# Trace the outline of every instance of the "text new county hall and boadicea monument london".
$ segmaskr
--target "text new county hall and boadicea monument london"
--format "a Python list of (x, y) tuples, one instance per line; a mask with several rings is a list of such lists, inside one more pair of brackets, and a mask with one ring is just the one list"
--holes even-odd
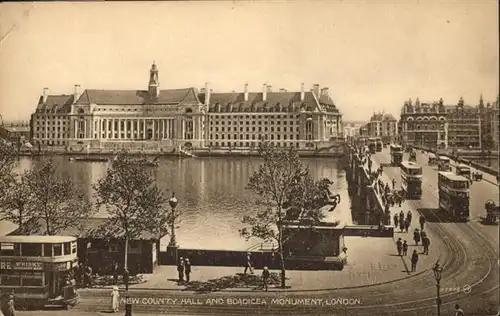
[(31, 121), (33, 142), (51, 146), (66, 146), (73, 149), (92, 148), (106, 149), (153, 150), (170, 151), (178, 147), (245, 151), (255, 146), (262, 139), (272, 142), (278, 147), (293, 146), (301, 150), (317, 150), (326, 149), (336, 144), (342, 133), (342, 115), (329, 95), (329, 89), (315, 84), (310, 91), (305, 91), (303, 83), (299, 92), (290, 92), (283, 89), (273, 93), (271, 86), (264, 84), (261, 92), (248, 92), (246, 83), (243, 92), (216, 93), (207, 84), (199, 93), (196, 88), (172, 89), (160, 89), (158, 67), (153, 63), (150, 70), (148, 90), (111, 90), (87, 89), (80, 93), (80, 85), (75, 85), (74, 95), (50, 95), (45, 87)]

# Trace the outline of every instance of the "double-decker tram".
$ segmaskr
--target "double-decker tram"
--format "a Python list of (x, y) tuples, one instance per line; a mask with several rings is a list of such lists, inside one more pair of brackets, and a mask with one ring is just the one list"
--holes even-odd
[(449, 172), (438, 172), (438, 179), (439, 201), (439, 208), (445, 212), (452, 219), (460, 221), (467, 221), (469, 218), (469, 197), (470, 183), (468, 179), (462, 176)]
[(417, 164), (412, 162), (406, 161), (402, 162), (400, 167), (401, 173), (402, 184), (402, 188), (407, 198), (411, 198), (420, 199), (422, 192), (422, 167)]
[(75, 286), (71, 279), (71, 272), (77, 261), (77, 237), (63, 236), (0, 236), (0, 292), (14, 295), (16, 306), (35, 307), (42, 307), (46, 305), (59, 305), (67, 308), (76, 304), (78, 300), (78, 295), (75, 290)]
[(371, 154), (375, 154), (377, 149), (377, 143), (376, 138), (369, 138), (368, 141), (368, 147), (369, 151)]
[(391, 144), (390, 146), (391, 164), (394, 166), (398, 166), (401, 164), (403, 157), (403, 150), (402, 146), (394, 144)]
[(381, 138), (379, 137), (375, 137), (376, 146), (376, 150), (377, 152), (381, 152), (383, 147), (383, 143)]
[(456, 171), (456, 174), (459, 175), (466, 177), (470, 179), (471, 177), (471, 169), (468, 165), (464, 164), (460, 164), (455, 167)]
[(428, 165), (437, 165), (439, 160), (437, 156), (432, 153), (430, 153), (429, 156), (428, 161)]

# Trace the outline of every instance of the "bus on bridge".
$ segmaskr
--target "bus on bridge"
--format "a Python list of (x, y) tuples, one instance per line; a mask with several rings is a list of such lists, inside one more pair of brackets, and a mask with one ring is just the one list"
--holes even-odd
[(391, 144), (390, 146), (391, 164), (394, 166), (400, 166), (401, 163), (403, 158), (403, 150), (402, 146), (394, 144)]
[(445, 212), (450, 219), (461, 221), (468, 221), (469, 217), (469, 198), (470, 184), (469, 179), (451, 172), (438, 172), (438, 179), (439, 201), (439, 208)]
[[(373, 137), (372, 137), (368, 139), (368, 147), (369, 151), (371, 154), (375, 154), (378, 150), (378, 145), (377, 138)], [(382, 145), (380, 141), (380, 152), (382, 149)]]
[(405, 161), (402, 162), (400, 167), (401, 173), (402, 185), (402, 189), (407, 198), (421, 199), (422, 191), (422, 167), (418, 164), (411, 162)]

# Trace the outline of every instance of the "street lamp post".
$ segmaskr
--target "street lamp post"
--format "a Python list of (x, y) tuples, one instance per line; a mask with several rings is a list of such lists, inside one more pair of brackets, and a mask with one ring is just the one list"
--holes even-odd
[(171, 237), (170, 241), (169, 246), (174, 247), (176, 247), (177, 246), (175, 233), (175, 223), (176, 215), (175, 210), (178, 203), (178, 201), (175, 196), (175, 194), (173, 191), (172, 196), (169, 200), (169, 204), (171, 208), (171, 212), (172, 216), (171, 221)]
[(433, 266), (432, 270), (433, 270), (436, 282), (437, 294), (437, 301), (436, 299), (437, 307), (437, 316), (440, 316), (440, 307), (441, 303), (440, 292), (440, 282), (442, 274), (443, 268), (440, 266), (439, 261)]

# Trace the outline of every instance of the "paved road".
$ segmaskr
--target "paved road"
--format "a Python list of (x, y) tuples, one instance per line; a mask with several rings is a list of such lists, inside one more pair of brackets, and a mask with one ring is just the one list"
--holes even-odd
[[(136, 299), (134, 310), (142, 315), (309, 315), (373, 315), (436, 315), (435, 298), (436, 290), (434, 276), (429, 272), (394, 283), (369, 287), (322, 292), (312, 292), (292, 294), (271, 292), (265, 293), (212, 293), (204, 295), (183, 292), (151, 291), (133, 291), (130, 296)], [(435, 236), (440, 236), (448, 248), (440, 260), (445, 267), (441, 284), (442, 308), (442, 315), (452, 315), (453, 306), (457, 301), (465, 310), (467, 315), (496, 315), (498, 311), (498, 234), (493, 238), (492, 232), (498, 232), (498, 227), (485, 226), (474, 220), (469, 223), (427, 223), (425, 229)], [(110, 305), (109, 290), (104, 291), (83, 292), (81, 302), (67, 315), (95, 315), (108, 310)], [(424, 167), (424, 176), (423, 195), (421, 200), (407, 201), (406, 207), (415, 213), (422, 209), (433, 209), (437, 206), (436, 171), (429, 167)], [(494, 190), (485, 183), (477, 183), (473, 184), (471, 207), (484, 206), (484, 202), (475, 200), (489, 197)], [(399, 178), (399, 168), (383, 168), (388, 179)], [(380, 163), (388, 161), (388, 152), (378, 153), (374, 158)], [(292, 300), (284, 303), (271, 301), (277, 298), (286, 298)], [(316, 299), (316, 301), (292, 301), (305, 298)], [(423, 163), (426, 157), (419, 155), (416, 160)], [(476, 209), (471, 213), (475, 216), (481, 212)], [(206, 299), (213, 299), (214, 304), (208, 304)], [(251, 304), (265, 301), (267, 304)], [(228, 304), (228, 299), (233, 299), (232, 304)], [(176, 299), (175, 303), (166, 299)], [(254, 299), (254, 301), (244, 301), (244, 299)]]

